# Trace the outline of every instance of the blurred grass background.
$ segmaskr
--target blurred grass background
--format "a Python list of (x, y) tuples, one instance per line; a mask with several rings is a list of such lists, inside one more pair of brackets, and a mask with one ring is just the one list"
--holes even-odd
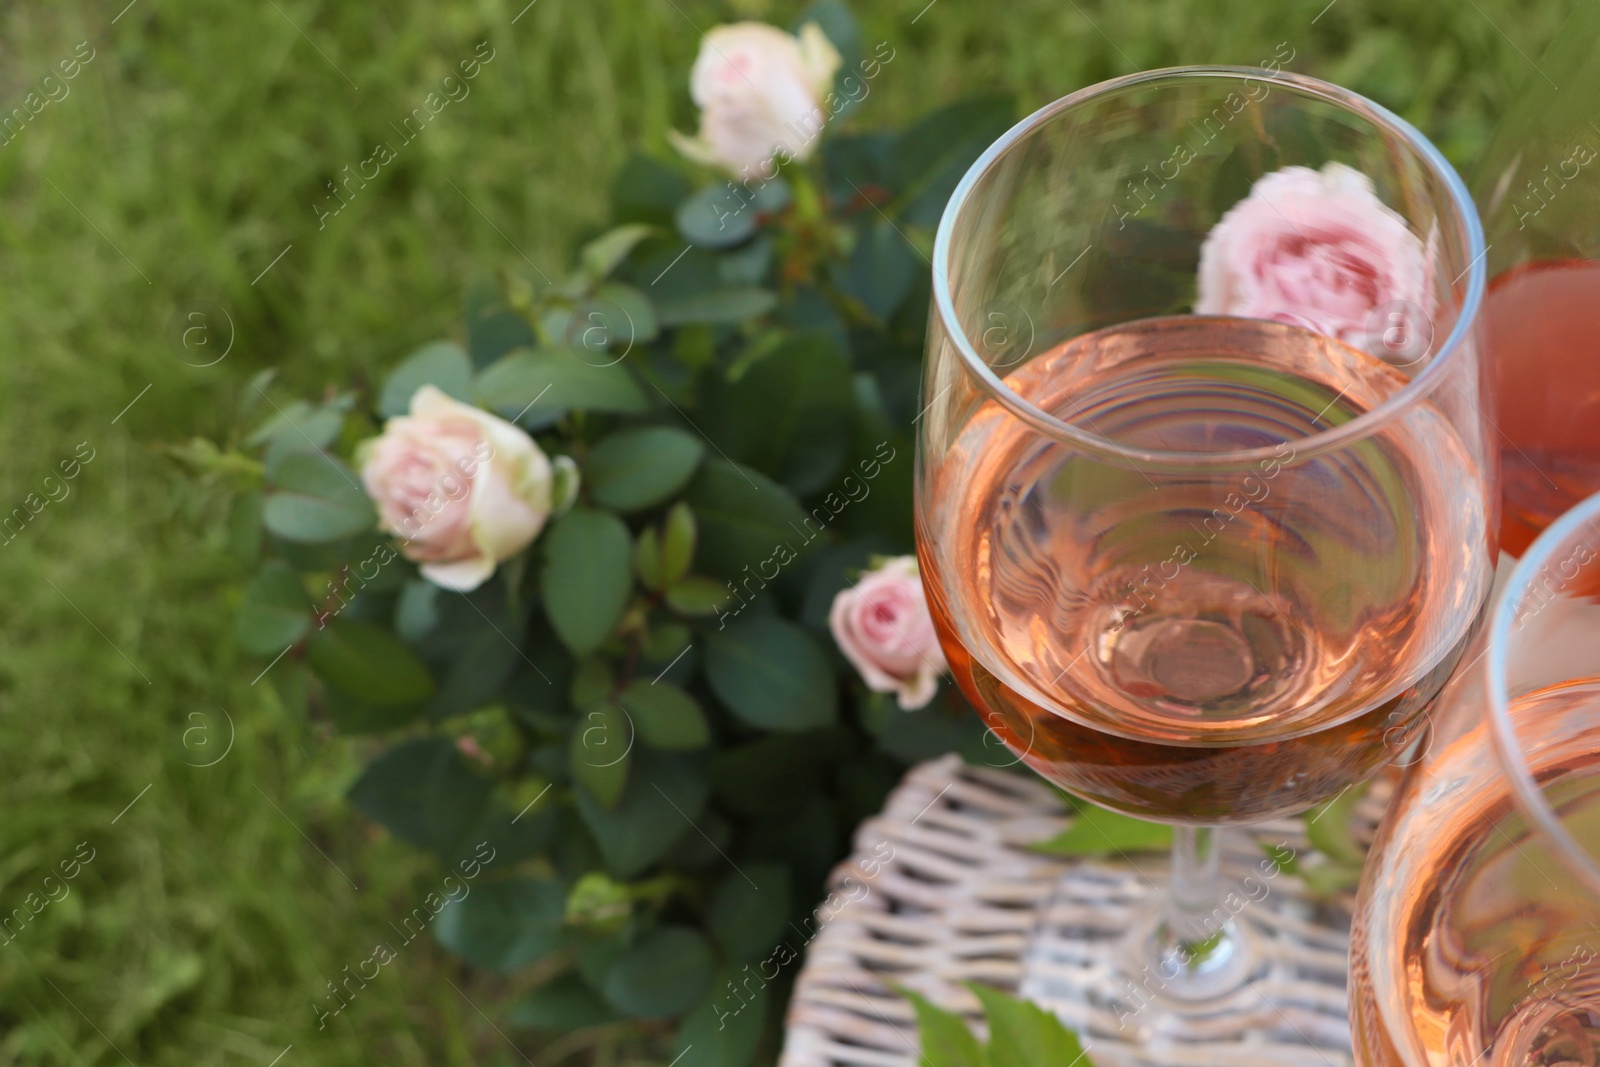
[[(754, 0), (400, 0), (379, 6), (314, 0), (85, 2), (8, 4), (0, 15), (0, 116), (10, 111), (85, 40), (95, 51), (64, 99), (48, 104), (0, 153), (0, 515), (21, 504), (84, 441), (95, 451), (63, 500), (50, 503), (0, 554), (0, 917), (20, 906), (83, 841), (95, 852), (70, 889), (0, 947), (0, 1064), (269, 1065), (296, 1065), (635, 1062), (643, 1045), (605, 1032), (556, 1047), (503, 1021), (519, 985), (476, 975), (419, 940), (320, 1032), (312, 1006), (438, 879), (425, 858), (364, 826), (340, 799), (358, 764), (352, 748), (286, 711), (258, 663), (230, 647), (237, 563), (229, 558), (224, 492), (197, 483), (166, 457), (162, 446), (233, 432), (248, 376), (271, 365), (303, 392), (375, 375), (415, 344), (454, 329), (464, 282), (502, 263), (554, 271), (580, 237), (603, 222), (610, 174), (632, 148), (667, 156), (663, 130), (694, 124), (685, 83), (703, 28), (744, 16), (788, 24), (801, 5)], [(1010, 88), (1025, 110), (1107, 76), (1185, 62), (1254, 63), (1286, 41), (1296, 54), (1286, 68), (1342, 82), (1408, 116), (1468, 170), (1495, 116), (1528, 78), (1570, 4), (1516, 0), (1065, 0), (896, 0), (856, 5), (866, 42), (897, 50), (852, 123), (892, 125), (972, 90)], [(451, 104), (338, 216), (317, 227), (327, 181), (364, 158), (482, 40), (495, 50), (465, 100)], [(197, 297), (225, 306), (238, 334), (228, 358), (206, 369), (180, 362), (165, 337), (168, 318)]]

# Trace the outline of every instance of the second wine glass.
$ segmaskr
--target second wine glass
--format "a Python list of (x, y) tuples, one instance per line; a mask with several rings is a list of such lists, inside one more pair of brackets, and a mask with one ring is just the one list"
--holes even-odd
[[(1290, 816), (1336, 796), (1396, 756), (1470, 640), (1493, 578), (1495, 476), (1476, 335), (1484, 243), (1470, 200), (1453, 170), (1419, 133), (1375, 104), (1324, 82), (1251, 68), (1155, 71), (1088, 88), (1029, 117), (979, 159), (951, 198), (935, 244), (934, 295), (918, 453), (917, 532), (923, 578), (945, 651), (961, 688), (1016, 757), (1054, 783), (1105, 808), (1177, 826), (1170, 881), (1159, 894), (1080, 869), (1051, 1001), (1079, 1028), (1103, 1038), (1096, 1061), (1111, 1065), (1118, 1040), (1141, 1062), (1160, 1062), (1162, 1043), (1218, 1042), (1278, 1064), (1344, 1048), (1342, 932), (1320, 935), (1282, 879), (1257, 894), (1221, 878), (1216, 827)], [(1294, 940), (1321, 937), (1325, 967), (1296, 985)]]

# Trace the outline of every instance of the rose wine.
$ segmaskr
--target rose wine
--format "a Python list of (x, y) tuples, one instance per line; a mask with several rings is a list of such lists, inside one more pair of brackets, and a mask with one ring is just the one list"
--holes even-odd
[[(1491, 754), (1485, 727), (1479, 726), (1430, 755), (1430, 793), (1391, 817), (1373, 854), (1382, 857), (1384, 876), (1364, 886), (1352, 946), (1352, 1024), (1358, 1061), (1366, 1067), (1545, 1067), (1595, 1064), (1600, 1052), (1600, 904), (1573, 877), (1513, 804), (1507, 781)], [(1521, 743), (1539, 757), (1529, 768), (1537, 782), (1561, 775), (1560, 786), (1545, 789), (1561, 820), (1581, 840), (1595, 841), (1600, 822), (1600, 728), (1538, 738), (1536, 725), (1581, 716), (1600, 727), (1600, 679), (1590, 678), (1545, 689), (1522, 698), (1511, 709)]]
[(1503, 496), (1502, 547), (1519, 556), (1544, 527), (1579, 501), (1600, 489), (1600, 261), (1563, 260), (1538, 262), (1507, 272), (1493, 281), (1485, 307), (1488, 354), (1495, 369), (1499, 427), (1502, 432)]
[[(1305, 456), (1296, 444), (1374, 408), (1408, 384), (1403, 374), (1369, 354), (1297, 327), (1245, 319), (1182, 316), (1131, 323), (1086, 335), (1031, 360), (1006, 378), (1006, 385), (1038, 407), (1114, 443), (1099, 455), (1043, 436), (992, 399), (974, 405), (922, 492), (917, 542), (931, 609), (955, 677), (996, 735), (1039, 774), (1096, 803), (1136, 816), (1199, 824), (1252, 822), (1305, 809), (1333, 796), (1411, 746), (1413, 722), (1435, 696), (1476, 625), (1493, 570), (1484, 476), (1444, 415), (1426, 400), (1355, 445)], [(1256, 448), (1271, 458), (1183, 470), (1138, 463), (1127, 451), (1222, 452)]]

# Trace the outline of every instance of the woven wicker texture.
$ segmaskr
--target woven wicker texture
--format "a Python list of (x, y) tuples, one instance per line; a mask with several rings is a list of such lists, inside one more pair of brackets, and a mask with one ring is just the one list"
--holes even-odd
[[(1132, 884), (1147, 888), (1165, 872), (1165, 858), (1151, 855), (1073, 864), (1026, 849), (1070, 826), (1071, 813), (1045, 783), (1018, 772), (969, 766), (953, 755), (914, 767), (890, 796), (882, 813), (858, 828), (852, 856), (831, 875), (829, 897), (820, 908), (791, 1004), (780, 1067), (910, 1067), (917, 1062), (917, 1034), (911, 1007), (888, 983), (912, 989), (978, 1023), (979, 1002), (960, 982), (977, 981), (1016, 991), (1024, 976), (1024, 953), (1031, 951), (1028, 993), (1079, 1026), (1071, 1005), (1050, 999), (1054, 967), (1071, 976), (1070, 945), (1037, 941), (1031, 936), (1060, 918), (1062, 909), (1086, 911), (1106, 930), (1127, 930)], [(1264, 1021), (1246, 1056), (1238, 1043), (1209, 1045), (1202, 1037), (1162, 1056), (1184, 1065), (1337, 1064), (1340, 1057), (1274, 1044), (1272, 1030), (1320, 1028), (1334, 1041), (1344, 1024), (1343, 949), (1339, 937), (1326, 938), (1306, 950), (1308, 966), (1336, 973), (1337, 982), (1300, 981), (1292, 990), (1290, 1015)], [(1288, 842), (1300, 855), (1308, 854), (1303, 822), (1295, 818), (1251, 828), (1251, 835), (1231, 834), (1224, 847), (1224, 869), (1260, 861), (1260, 843)], [(1366, 844), (1382, 812), (1390, 789), (1382, 781), (1356, 806), (1354, 833)], [(1096, 1038), (1096, 1067), (1134, 1061), (1112, 1043)], [(1062, 877), (1071, 865), (1074, 875), (1063, 894)]]

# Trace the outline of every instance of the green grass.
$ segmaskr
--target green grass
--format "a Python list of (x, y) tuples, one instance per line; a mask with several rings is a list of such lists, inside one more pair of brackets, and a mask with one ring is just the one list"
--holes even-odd
[[(96, 851), (75, 881), (0, 951), (0, 1064), (264, 1065), (292, 1044), (281, 1065), (524, 1063), (494, 1025), (528, 977), (507, 983), (470, 972), (427, 942), (412, 944), (321, 1033), (311, 1006), (342, 968), (360, 961), (438, 877), (427, 860), (360, 823), (340, 799), (363, 753), (295, 715), (228, 639), (240, 565), (227, 554), (225, 494), (174, 467), (162, 445), (236, 434), (243, 382), (269, 365), (303, 391), (375, 376), (410, 346), (453, 328), (463, 283), (499, 265), (555, 271), (575, 241), (602, 222), (608, 175), (632, 147), (665, 154), (664, 129), (692, 124), (684, 81), (702, 29), (737, 16), (788, 21), (797, 5), (676, 0), (538, 0), (512, 25), (524, 2), (341, 4), (316, 1), (137, 0), (86, 4), (11, 4), (0, 16), (0, 114), (11, 109), (81, 40), (91, 41), (96, 57), (0, 154), (0, 514), (20, 503), (83, 441), (96, 456), (0, 555), (0, 915), (17, 908), (82, 841)], [(1254, 62), (1286, 40), (1297, 54), (1288, 68), (1341, 80), (1409, 116), (1465, 165), (1554, 32), (1562, 6), (1518, 0), (1290, 0), (1105, 2), (897, 0), (860, 7), (867, 42), (888, 41), (897, 52), (853, 122), (895, 123), (967, 91), (1005, 86), (1029, 108), (1105, 76), (1179, 62)], [(325, 182), (357, 162), (481, 40), (496, 50), (464, 101), (451, 104), (344, 212), (317, 229)], [(173, 310), (200, 297), (226, 306), (238, 333), (227, 360), (203, 370), (179, 361), (164, 336)], [(552, 1067), (548, 1036), (518, 1034), (528, 1058)]]

